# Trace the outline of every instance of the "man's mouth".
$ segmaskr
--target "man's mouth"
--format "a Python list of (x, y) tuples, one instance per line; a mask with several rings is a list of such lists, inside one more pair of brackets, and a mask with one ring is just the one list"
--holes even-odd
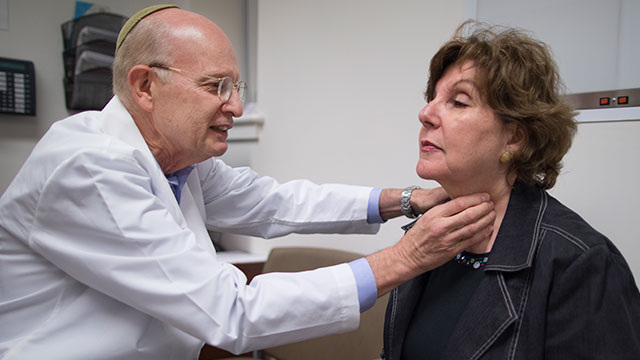
[(210, 128), (217, 131), (225, 132), (231, 128), (232, 127), (226, 126), (211, 126)]

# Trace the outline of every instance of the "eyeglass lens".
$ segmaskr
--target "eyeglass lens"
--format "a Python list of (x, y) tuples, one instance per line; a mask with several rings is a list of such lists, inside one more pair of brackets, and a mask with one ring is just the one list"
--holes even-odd
[[(224, 77), (221, 82), (219, 90), (219, 95), (222, 101), (224, 102), (228, 101), (231, 96), (234, 86), (232, 79), (229, 77)], [(241, 101), (244, 101), (245, 90), (246, 86), (244, 82), (238, 82), (237, 87), (238, 94)]]

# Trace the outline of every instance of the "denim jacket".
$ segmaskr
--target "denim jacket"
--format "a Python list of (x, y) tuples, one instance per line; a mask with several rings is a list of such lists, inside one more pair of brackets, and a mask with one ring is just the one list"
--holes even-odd
[[(517, 182), (512, 192), (507, 211), (487, 263), (483, 268), (484, 276), (452, 333), (442, 359), (640, 359), (640, 294), (627, 263), (613, 243), (586, 223), (583, 219), (541, 189)], [(392, 291), (386, 311), (382, 360), (401, 360), (404, 338), (423, 286), (428, 277), (428, 273), (411, 280)]]

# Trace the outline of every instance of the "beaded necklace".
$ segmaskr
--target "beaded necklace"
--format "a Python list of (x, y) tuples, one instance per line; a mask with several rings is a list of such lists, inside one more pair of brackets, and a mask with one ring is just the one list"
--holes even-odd
[(473, 267), (474, 269), (478, 269), (486, 264), (488, 260), (488, 256), (486, 254), (474, 255), (464, 252), (459, 254), (455, 257), (455, 261), (459, 263), (464, 265)]

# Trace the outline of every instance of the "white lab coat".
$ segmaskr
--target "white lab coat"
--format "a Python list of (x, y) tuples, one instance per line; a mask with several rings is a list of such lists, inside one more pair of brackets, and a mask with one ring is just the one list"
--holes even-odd
[(55, 123), (41, 140), (0, 201), (0, 359), (196, 359), (204, 342), (238, 353), (317, 336), (356, 329), (359, 321), (359, 307), (354, 277), (347, 264), (296, 274), (263, 274), (247, 285), (244, 274), (230, 264), (218, 262), (205, 228), (271, 238), (291, 232), (343, 232), (375, 233), (379, 226), (365, 223), (369, 188), (338, 185), (317, 186), (305, 180), (280, 184), (268, 177), (260, 177), (247, 168), (234, 169), (213, 158), (197, 165), (189, 177), (179, 206), (163, 174), (126, 109), (116, 97), (100, 112), (85, 112)]

